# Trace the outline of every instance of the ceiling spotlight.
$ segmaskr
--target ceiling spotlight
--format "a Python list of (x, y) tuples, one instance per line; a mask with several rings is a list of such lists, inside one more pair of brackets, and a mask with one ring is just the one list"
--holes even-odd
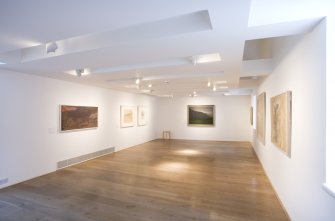
[(47, 54), (52, 52), (55, 53), (58, 48), (58, 45), (54, 42), (46, 44), (46, 50)]
[(84, 69), (76, 69), (76, 73), (77, 77), (81, 77), (83, 75), (84, 71)]
[(216, 91), (216, 86), (214, 84), (213, 89), (213, 91)]
[(194, 89), (193, 94), (194, 95), (196, 95), (196, 91)]
[(152, 86), (152, 84), (149, 84), (148, 87), (151, 88)]
[(207, 86), (210, 87), (211, 86), (211, 82), (209, 81), (208, 80)]
[(135, 81), (136, 84), (138, 85), (140, 83), (140, 79), (138, 77)]

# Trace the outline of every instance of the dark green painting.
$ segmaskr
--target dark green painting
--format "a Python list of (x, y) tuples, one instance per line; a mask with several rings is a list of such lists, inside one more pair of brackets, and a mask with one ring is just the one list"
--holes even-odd
[(215, 124), (215, 106), (213, 105), (188, 105), (188, 125), (191, 126), (214, 126)]

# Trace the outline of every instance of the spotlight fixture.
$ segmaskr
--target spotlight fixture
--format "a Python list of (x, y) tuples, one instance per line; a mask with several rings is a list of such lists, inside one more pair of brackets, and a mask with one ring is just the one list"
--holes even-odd
[(148, 87), (151, 88), (152, 86), (152, 84), (148, 84)]
[(210, 87), (211, 86), (211, 82), (209, 81), (208, 80), (207, 86)]
[(84, 69), (76, 69), (76, 73), (77, 77), (81, 77), (83, 75), (84, 71)]
[(135, 84), (139, 85), (138, 84), (140, 83), (140, 79), (138, 77), (135, 81)]
[(46, 44), (46, 50), (47, 54), (53, 52), (51, 53), (55, 53), (58, 48), (58, 44), (57, 46), (56, 42), (54, 42)]
[(213, 89), (213, 91), (216, 91), (216, 86), (214, 84)]

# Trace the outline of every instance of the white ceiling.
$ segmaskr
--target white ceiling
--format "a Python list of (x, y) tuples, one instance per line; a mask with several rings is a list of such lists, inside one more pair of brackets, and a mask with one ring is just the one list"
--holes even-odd
[[(213, 96), (225, 94), (250, 94), (257, 84), (257, 76), (269, 74), (271, 70), (271, 38), (309, 32), (326, 14), (330, 4), (334, 5), (334, 1), (292, 0), (277, 1), (273, 0), (182, 0), (143, 0), (139, 1), (129, 0), (101, 0), (97, 1), (85, 0), (26, 0), (0, 0), (0, 62), (5, 63), (0, 65), (0, 69), (6, 69), (80, 83), (136, 93), (146, 93), (156, 96), (187, 96), (195, 91), (197, 95)], [(194, 58), (198, 55), (219, 53), (222, 60), (218, 62), (194, 64)], [(46, 53), (46, 44), (55, 42), (58, 46), (56, 52)], [(76, 69), (84, 69), (91, 74), (79, 77), (67, 73), (74, 73)], [(216, 92), (206, 85), (208, 81), (216, 85)], [(142, 79), (138, 87), (135, 83), (136, 78)]]

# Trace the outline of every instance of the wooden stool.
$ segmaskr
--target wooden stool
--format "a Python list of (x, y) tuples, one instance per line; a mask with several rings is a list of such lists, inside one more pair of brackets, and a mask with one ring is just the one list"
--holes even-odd
[(162, 135), (163, 139), (167, 139), (170, 140), (171, 139), (171, 135), (170, 131), (163, 131), (163, 137)]

